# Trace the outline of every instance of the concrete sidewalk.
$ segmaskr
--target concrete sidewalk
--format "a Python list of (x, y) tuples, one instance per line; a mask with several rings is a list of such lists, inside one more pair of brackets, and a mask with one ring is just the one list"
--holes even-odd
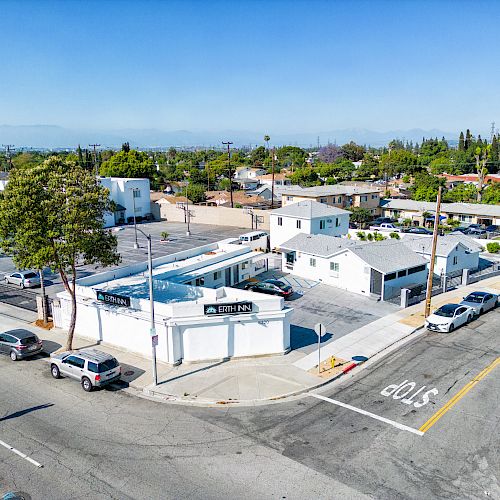
[[(321, 349), (321, 362), (332, 356), (349, 361), (354, 356), (364, 356), (369, 358), (410, 335), (417, 329), (424, 325), (424, 302), (388, 315), (360, 328), (337, 340), (330, 341), (326, 346)], [(497, 276), (433, 297), (431, 310), (435, 310), (443, 304), (460, 302), (464, 296), (473, 291), (489, 291), (495, 293), (500, 293), (500, 277)], [(314, 352), (296, 361), (295, 366), (304, 370), (309, 370), (318, 364), (318, 354)]]
[[(293, 351), (286, 355), (205, 363), (185, 364), (174, 367), (158, 362), (158, 386), (152, 386), (152, 364), (150, 360), (132, 353), (106, 345), (100, 345), (81, 337), (74, 337), (74, 348), (94, 346), (115, 356), (122, 365), (123, 390), (139, 395), (151, 396), (158, 400), (204, 405), (235, 403), (250, 405), (261, 404), (310, 390), (328, 382), (309, 371), (317, 365), (317, 351), (307, 355), (299, 351)], [(331, 356), (348, 361), (354, 356), (359, 355), (370, 358), (405, 339), (411, 340), (414, 332), (424, 324), (423, 312), (424, 303), (390, 314), (358, 329), (337, 340), (332, 341), (322, 348), (322, 360), (327, 359)], [(55, 351), (65, 344), (66, 332), (58, 329), (44, 330), (28, 323), (36, 319), (34, 315), (11, 306), (0, 304), (0, 316), (2, 320), (2, 331), (11, 328), (28, 328), (38, 334), (44, 341), (47, 352)], [(500, 277), (496, 277), (434, 297), (432, 303), (433, 309), (445, 303), (458, 301), (469, 292), (475, 290), (487, 290), (500, 293)]]

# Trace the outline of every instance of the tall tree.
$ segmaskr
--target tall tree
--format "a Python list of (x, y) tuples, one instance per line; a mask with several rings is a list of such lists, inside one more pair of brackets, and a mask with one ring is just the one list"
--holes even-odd
[(71, 317), (65, 349), (72, 350), (72, 345), (77, 313), (76, 296), (77, 263), (107, 266), (117, 264), (121, 258), (116, 250), (117, 244), (116, 237), (108, 230), (104, 229), (104, 213), (112, 211), (112, 204), (109, 198), (109, 192), (98, 183), (93, 173), (69, 161), (56, 157), (51, 157), (41, 165), (28, 169), (15, 169), (11, 172), (8, 184), (0, 201), (0, 245), (7, 254), (11, 255), (17, 267), (22, 268), (42, 269), (47, 266), (59, 274), (71, 301)]
[(100, 170), (100, 175), (107, 176), (133, 178), (148, 178), (152, 180), (155, 174), (156, 170), (154, 163), (147, 153), (134, 150), (130, 150), (129, 152), (121, 151), (113, 156), (107, 161), (102, 164)]
[(460, 151), (464, 151), (465, 149), (465, 144), (464, 135), (462, 131), (460, 133), (458, 146), (458, 150)]
[(466, 130), (465, 145), (464, 143), (465, 150), (468, 150), (472, 144), (472, 137), (471, 133), (469, 129)]

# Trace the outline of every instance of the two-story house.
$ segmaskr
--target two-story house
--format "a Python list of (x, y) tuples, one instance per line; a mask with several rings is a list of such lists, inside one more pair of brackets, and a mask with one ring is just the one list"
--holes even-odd
[(272, 211), (270, 214), (270, 240), (271, 248), (279, 248), (282, 243), (290, 239), (297, 234), (301, 233), (310, 234), (322, 234), (332, 236), (342, 236), (348, 234), (349, 218), (349, 212), (341, 209), (317, 202), (313, 200), (305, 200), (300, 202), (288, 205)]

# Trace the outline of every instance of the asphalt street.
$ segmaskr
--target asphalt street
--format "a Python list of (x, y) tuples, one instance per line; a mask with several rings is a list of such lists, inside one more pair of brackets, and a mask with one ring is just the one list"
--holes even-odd
[(84, 393), (76, 381), (52, 379), (44, 359), (13, 363), (6, 357), (0, 357), (0, 440), (43, 465), (42, 469), (0, 445), (0, 494), (8, 490), (26, 491), (33, 499), (108, 498), (331, 498), (454, 498), (500, 498), (499, 424), (500, 366), (494, 365), (500, 354), (500, 308), (450, 334), (426, 333), (381, 360), (367, 366), (345, 382), (289, 402), (251, 408), (196, 408), (163, 404), (137, 398), (117, 389)]

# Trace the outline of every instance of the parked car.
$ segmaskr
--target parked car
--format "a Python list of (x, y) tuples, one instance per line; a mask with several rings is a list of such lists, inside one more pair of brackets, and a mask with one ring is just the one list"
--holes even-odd
[(26, 270), (24, 271), (17, 271), (5, 276), (5, 282), (8, 284), (12, 284), (20, 286), (22, 288), (27, 288), (40, 286), (41, 284), (40, 278), (38, 273), (33, 271)]
[(500, 232), (500, 226), (496, 225), (490, 225), (485, 228), (486, 233), (487, 232)]
[(467, 235), (476, 238), (487, 238), (487, 232), (483, 229), (474, 228), (470, 228), (464, 233)]
[(383, 223), (377, 226), (370, 226), (370, 230), (379, 231), (402, 232), (401, 231), (401, 227), (397, 226), (392, 223)]
[(405, 230), (404, 231), (404, 232), (412, 234), (431, 235), (433, 234), (433, 232), (423, 227), (411, 227)]
[(3, 354), (9, 355), (12, 361), (15, 361), (27, 358), (35, 355), (39, 353), (43, 350), (43, 342), (33, 332), (23, 329), (15, 329), (0, 333), (0, 352)]
[(498, 295), (492, 293), (476, 291), (469, 294), (462, 300), (460, 304), (470, 307), (474, 310), (475, 315), (478, 316), (483, 313), (496, 307), (498, 303)]
[(256, 292), (269, 294), (274, 295), (278, 295), (286, 299), (290, 297), (294, 293), (293, 288), (289, 285), (279, 280), (269, 279), (264, 281), (255, 283), (250, 283), (245, 286), (245, 289)]
[(439, 332), (451, 332), (458, 327), (471, 321), (474, 317), (474, 310), (469, 306), (458, 304), (446, 304), (437, 309), (436, 311), (426, 318), (425, 323), (426, 329)]
[(459, 226), (459, 227), (454, 228), (451, 234), (455, 233), (456, 235), (457, 231), (459, 233), (466, 234), (468, 230), (468, 228), (467, 227), (463, 227)]
[(86, 392), (90, 392), (94, 387), (101, 387), (115, 381), (119, 380), (121, 375), (121, 368), (117, 360), (110, 354), (94, 349), (82, 349), (69, 352), (63, 352), (51, 355), (50, 365), (52, 376), (57, 379), (62, 376), (66, 376), (80, 381), (82, 387)]
[(392, 223), (393, 221), (394, 220), (388, 217), (376, 217), (371, 223), (372, 226), (378, 226), (384, 223)]

